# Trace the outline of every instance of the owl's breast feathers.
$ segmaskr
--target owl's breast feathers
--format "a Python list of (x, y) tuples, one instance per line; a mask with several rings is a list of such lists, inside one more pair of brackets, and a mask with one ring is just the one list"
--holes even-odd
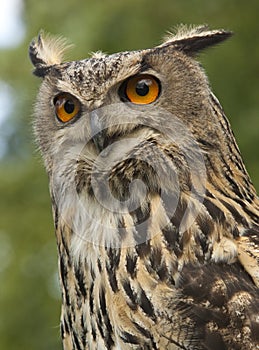
[[(136, 155), (129, 161), (117, 164), (109, 181), (114, 198), (125, 202), (130, 195), (129, 186), (136, 178), (144, 182), (149, 190), (144, 195), (145, 201), (136, 193), (126, 212), (115, 214), (117, 225), (114, 229), (121, 243), (113, 248), (110, 240), (109, 246), (85, 243), (75, 240), (78, 250), (75, 264), (75, 251), (71, 252), (69, 246), (74, 234), (68, 227), (58, 226), (57, 233), (59, 244), (61, 277), (63, 288), (63, 337), (70, 337), (73, 344), (78, 343), (83, 350), (89, 342), (91, 348), (102, 346), (108, 349), (118, 346), (124, 349), (255, 349), (259, 346), (258, 248), (258, 227), (254, 219), (249, 222), (246, 210), (242, 219), (237, 214), (233, 202), (211, 193), (212, 187), (207, 188), (203, 199), (190, 192), (192, 186), (190, 174), (177, 174), (183, 181), (179, 184), (180, 194), (178, 198), (174, 189), (163, 192), (167, 185), (166, 177), (163, 184), (152, 169), (141, 163)], [(169, 166), (177, 157), (168, 157), (165, 152), (159, 161)], [(113, 222), (106, 214), (95, 207), (95, 215), (103, 215), (102, 223)], [(95, 233), (97, 237), (106, 237), (111, 233), (99, 226)], [(85, 183), (78, 187), (78, 194), (85, 195)], [(153, 140), (146, 148), (152, 154), (152, 147), (159, 147)], [(93, 192), (86, 190), (88, 197), (93, 198)], [(130, 210), (130, 206), (137, 203), (137, 207)], [(81, 332), (88, 336), (84, 339), (80, 336)]]

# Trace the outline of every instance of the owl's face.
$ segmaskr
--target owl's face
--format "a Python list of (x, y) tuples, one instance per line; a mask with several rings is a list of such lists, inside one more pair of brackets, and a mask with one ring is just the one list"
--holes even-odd
[(133, 211), (150, 196), (159, 194), (165, 202), (169, 195), (177, 202), (182, 191), (189, 192), (193, 189), (201, 196), (206, 178), (206, 168), (202, 157), (206, 151), (203, 147), (213, 144), (214, 150), (221, 143), (224, 131), (212, 110), (210, 102), (211, 94), (205, 74), (193, 57), (199, 51), (228, 37), (230, 33), (222, 31), (208, 31), (200, 27), (191, 31), (186, 35), (182, 33), (169, 39), (161, 45), (152, 49), (118, 53), (110, 56), (98, 53), (88, 59), (61, 63), (59, 42), (39, 37), (37, 42), (32, 42), (30, 49), (31, 59), (36, 68), (34, 73), (43, 78), (35, 110), (36, 114), (34, 125), (35, 132), (57, 201), (63, 202), (63, 198), (71, 196), (71, 191), (87, 199), (94, 198), (107, 209), (122, 213), (126, 210)]
[[(45, 77), (38, 97), (37, 116), (35, 123), (36, 134), (41, 147), (48, 155), (55, 154), (55, 149), (62, 142), (70, 142), (74, 144), (88, 139), (94, 135), (97, 130), (102, 129), (102, 137), (93, 138), (96, 148), (93, 152), (100, 152), (104, 146), (122, 135), (129, 136), (132, 130), (142, 123), (146, 124), (153, 119), (155, 125), (163, 125), (168, 117), (162, 113), (158, 113), (158, 109), (170, 113), (181, 120), (188, 127), (192, 129), (197, 122), (202, 126), (204, 119), (200, 117), (201, 113), (205, 115), (204, 107), (209, 94), (206, 78), (196, 62), (178, 50), (170, 48), (166, 50), (155, 48), (156, 49), (121, 53), (109, 56), (99, 54), (89, 59), (60, 64), (50, 67)], [(113, 127), (107, 129), (107, 124)], [(95, 142), (98, 138), (101, 143)]]

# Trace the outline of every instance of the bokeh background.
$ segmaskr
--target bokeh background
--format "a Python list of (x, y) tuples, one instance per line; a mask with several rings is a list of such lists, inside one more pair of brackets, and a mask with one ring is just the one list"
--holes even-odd
[(225, 28), (235, 31), (234, 37), (217, 48), (210, 49), (199, 57), (208, 74), (212, 87), (222, 104), (231, 122), (247, 167), (257, 189), (259, 189), (259, 34), (259, 0), (225, 0), (133, 0), (129, 1), (107, 0), (47, 0), (43, 1), (27, 0), (0, 0), (0, 349), (39, 350), (61, 349), (59, 330), (60, 301), (57, 274), (57, 256), (48, 189), (47, 179), (39, 156), (34, 145), (31, 127), (33, 104), (40, 81), (31, 74), (32, 68), (27, 55), (29, 42), (42, 28), (48, 32), (65, 36), (75, 45), (69, 54), (73, 60), (87, 57), (90, 52), (100, 50), (109, 53), (123, 50), (145, 48), (159, 43), (166, 31), (180, 23), (193, 24), (207, 23), (213, 28)]

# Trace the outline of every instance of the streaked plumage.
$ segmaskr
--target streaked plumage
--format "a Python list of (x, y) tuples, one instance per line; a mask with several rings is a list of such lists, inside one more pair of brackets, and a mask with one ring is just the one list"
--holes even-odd
[[(210, 31), (207, 27), (187, 28), (181, 27), (176, 35), (169, 35), (162, 45), (150, 49), (119, 53), (109, 56), (99, 53), (88, 59), (61, 63), (63, 48), (52, 39), (40, 37), (30, 44), (30, 56), (35, 68), (34, 73), (43, 79), (35, 109), (34, 131), (48, 172), (59, 255), (59, 266), (62, 295), (61, 333), (65, 350), (102, 349), (175, 349), (202, 350), (235, 349), (250, 350), (259, 349), (259, 268), (258, 264), (259, 202), (254, 188), (245, 168), (229, 124), (219, 103), (211, 91), (205, 73), (195, 59), (198, 52), (229, 37), (230, 33), (223, 30)], [(139, 79), (134, 91), (130, 90), (135, 78)]]

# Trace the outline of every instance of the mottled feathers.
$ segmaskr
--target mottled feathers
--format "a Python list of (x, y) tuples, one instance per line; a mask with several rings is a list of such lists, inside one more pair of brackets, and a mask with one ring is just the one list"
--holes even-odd
[(66, 41), (41, 34), (31, 43), (29, 51), (35, 75), (43, 78), (35, 107), (34, 132), (48, 174), (59, 257), (59, 268), (62, 296), (61, 334), (65, 350), (102, 349), (121, 349), (250, 350), (259, 349), (259, 260), (259, 206), (258, 197), (244, 165), (230, 125), (218, 101), (211, 90), (205, 73), (195, 58), (199, 52), (228, 38), (232, 33), (224, 30), (210, 30), (207, 26), (191, 27), (180, 26), (175, 34), (169, 34), (161, 45), (148, 49), (106, 55), (97, 53), (84, 60), (63, 62)]

